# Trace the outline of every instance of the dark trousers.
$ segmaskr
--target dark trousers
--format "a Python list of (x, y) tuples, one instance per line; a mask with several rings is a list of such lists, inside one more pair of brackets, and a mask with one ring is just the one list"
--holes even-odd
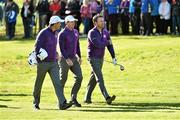
[(139, 35), (140, 33), (140, 25), (141, 21), (140, 14), (139, 12), (135, 13), (132, 13), (130, 16), (131, 23), (132, 29), (132, 33), (136, 35)]
[(59, 105), (64, 103), (66, 100), (63, 93), (62, 86), (60, 82), (59, 75), (59, 67), (57, 62), (42, 62), (44, 63), (39, 63), (37, 66), (37, 75), (34, 87), (33, 97), (34, 95), (34, 102), (33, 100), (34, 105), (39, 105), (40, 101), (41, 90), (43, 82), (45, 78), (47, 72), (48, 72), (51, 78), (53, 85), (55, 89), (55, 90), (59, 103), (58, 103)]
[(99, 86), (102, 94), (103, 94), (103, 95), (106, 100), (109, 96), (108, 92), (107, 91), (105, 86), (102, 72), (103, 60), (104, 59), (98, 59), (90, 58), (89, 60), (92, 70), (90, 77), (90, 78), (89, 82), (87, 86), (87, 90), (85, 96), (85, 101), (91, 101), (91, 96), (94, 89), (97, 83), (98, 83)]
[(84, 34), (88, 34), (88, 33), (90, 29), (90, 20), (92, 19), (88, 18), (84, 18), (82, 19), (84, 26)]
[(144, 35), (150, 35), (151, 31), (151, 17), (149, 13), (143, 13), (142, 15), (142, 19), (144, 30)]
[(118, 26), (119, 18), (119, 14), (113, 14), (109, 15), (110, 29), (111, 36), (112, 35), (117, 35), (118, 33)]
[(32, 28), (30, 25), (32, 20), (31, 17), (29, 18), (22, 18), (23, 22), (24, 30), (24, 37), (27, 38), (31, 37), (31, 36), (32, 30), (31, 32)]
[(16, 22), (10, 22), (12, 23), (8, 23), (7, 28), (8, 26), (8, 30), (6, 31), (8, 31), (8, 35), (9, 39), (12, 39), (15, 35), (15, 28)]
[(173, 16), (172, 17), (172, 24), (173, 32), (175, 35), (176, 32), (180, 34), (180, 16), (176, 15), (175, 15)]
[(73, 61), (73, 66), (70, 67), (66, 62), (66, 61), (63, 57), (60, 62), (60, 79), (63, 89), (63, 93), (64, 91), (65, 84), (66, 82), (68, 77), (68, 73), (69, 69), (73, 72), (75, 80), (73, 87), (71, 91), (71, 98), (72, 100), (77, 98), (77, 94), (81, 86), (82, 80), (83, 79), (82, 74), (81, 68), (79, 63), (76, 58), (71, 60)]
[(45, 15), (39, 15), (39, 31), (43, 29), (43, 27), (44, 29), (47, 23), (47, 17), (49, 16)]
[(160, 22), (160, 26), (162, 26), (161, 30), (160, 28), (160, 33), (163, 34), (167, 34), (168, 24), (169, 24), (169, 20), (161, 19)]
[(122, 13), (121, 16), (121, 21), (122, 33), (124, 34), (128, 34), (129, 32), (129, 18), (128, 14)]
[(151, 30), (151, 33), (153, 33), (153, 27), (154, 29), (153, 23), (155, 23), (155, 30), (156, 28), (155, 33), (160, 33), (160, 16), (158, 15), (154, 16), (152, 16)]

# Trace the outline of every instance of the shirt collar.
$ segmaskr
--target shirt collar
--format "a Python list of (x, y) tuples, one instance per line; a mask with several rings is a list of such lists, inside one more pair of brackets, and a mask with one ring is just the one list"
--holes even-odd
[(98, 33), (102, 34), (103, 30), (104, 32), (104, 28), (103, 27), (102, 32), (99, 31), (96, 26), (93, 28), (93, 29), (97, 31), (98, 31)]
[(47, 30), (53, 33), (57, 32), (56, 31), (52, 31), (52, 28), (51, 30), (50, 26), (46, 29), (49, 29)]
[(65, 30), (69, 32), (70, 32), (74, 31), (69, 29), (70, 28), (65, 27)]

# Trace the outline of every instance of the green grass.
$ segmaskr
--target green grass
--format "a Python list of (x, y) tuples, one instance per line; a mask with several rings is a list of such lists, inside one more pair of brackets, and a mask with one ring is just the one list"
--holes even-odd
[[(22, 21), (19, 14), (16, 29), (16, 38), (12, 42), (4, 39), (5, 32), (4, 28), (0, 28), (0, 120), (40, 120), (38, 119), (47, 120), (60, 120), (58, 119), (68, 120), (75, 119), (80, 120), (84, 120), (88, 119), (93, 120), (179, 120), (180, 118), (180, 72), (180, 37), (168, 36), (155, 36), (151, 37), (135, 36), (122, 36), (112, 37), (118, 62), (126, 67), (124, 72), (120, 71), (118, 66), (114, 66), (105, 62), (103, 68), (105, 84), (110, 95), (114, 94), (118, 97), (112, 105), (106, 105), (98, 86), (94, 90), (92, 98), (93, 104), (88, 105), (83, 103), (84, 96), (88, 82), (90, 73), (90, 67), (87, 61), (87, 41), (84, 39), (80, 39), (83, 63), (82, 66), (83, 78), (82, 86), (79, 92), (78, 97), (79, 102), (82, 103), (82, 108), (77, 108), (73, 107), (66, 111), (59, 111), (57, 105), (57, 100), (49, 75), (46, 76), (43, 86), (41, 97), (40, 111), (34, 111), (32, 108), (32, 99), (33, 101), (32, 92), (36, 74), (36, 67), (30, 67), (27, 62), (27, 56), (32, 51), (35, 40), (23, 40), (21, 39), (23, 32)], [(73, 77), (72, 73), (69, 73), (69, 77), (66, 84), (65, 93), (67, 99), (70, 100), (70, 94), (73, 82)], [(111, 61), (108, 51), (106, 51), (105, 59)], [(22, 6), (22, 0), (18, 0), (19, 5)]]
[[(118, 62), (125, 66), (125, 71), (121, 72), (118, 67), (105, 62), (103, 68), (105, 84), (110, 95), (114, 94), (118, 97), (112, 105), (106, 105), (98, 86), (95, 89), (92, 98), (93, 104), (88, 105), (83, 103), (83, 100), (90, 73), (90, 67), (87, 61), (87, 41), (84, 39), (80, 39), (83, 63), (82, 66), (83, 78), (82, 86), (78, 95), (78, 99), (82, 104), (82, 108), (77, 108), (73, 107), (66, 111), (59, 111), (56, 104), (57, 101), (52, 84), (48, 75), (47, 75), (43, 85), (41, 98), (40, 111), (34, 111), (32, 108), (32, 91), (36, 74), (36, 67), (30, 67), (27, 62), (27, 57), (33, 48), (34, 40), (15, 40), (11, 41), (1, 40), (0, 43), (0, 115), (2, 120), (10, 120), (15, 119), (20, 120), (27, 119), (32, 120), (43, 119), (57, 120), (61, 119), (66, 120), (74, 119), (83, 120), (85, 119), (104, 120), (112, 119), (111, 120), (123, 119), (132, 120), (180, 120), (180, 93), (179, 95), (180, 87), (180, 44), (179, 37), (167, 36), (155, 36), (151, 37), (135, 36), (118, 36), (113, 38), (112, 37)], [(68, 100), (70, 99), (70, 93), (73, 82), (73, 76), (71, 72), (65, 88), (65, 94)], [(107, 50), (105, 59), (110, 61), (111, 59)]]

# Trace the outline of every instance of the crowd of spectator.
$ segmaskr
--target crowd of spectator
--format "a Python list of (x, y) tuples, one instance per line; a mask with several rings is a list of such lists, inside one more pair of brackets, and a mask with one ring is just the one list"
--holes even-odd
[[(87, 34), (89, 30), (93, 27), (92, 17), (98, 13), (102, 13), (106, 22), (106, 26), (109, 31), (111, 35), (118, 35), (121, 31), (121, 34), (126, 34), (145, 35), (149, 36), (150, 35), (162, 35), (167, 34), (180, 35), (180, 0), (38, 0), (37, 3), (34, 3), (34, 0), (24, 0), (23, 3), (22, 8), (19, 7), (15, 0), (0, 0), (0, 25), (3, 26), (3, 18), (5, 22), (4, 24), (6, 29), (6, 37), (11, 40), (15, 35), (15, 28), (18, 14), (20, 13), (22, 20), (24, 28), (24, 34), (23, 38), (27, 39), (33, 36), (33, 30), (34, 26), (39, 25), (39, 26), (34, 28), (36, 33), (36, 28), (39, 28), (38, 32), (39, 31), (47, 26), (51, 16), (56, 15), (60, 16), (63, 20), (67, 15), (72, 15), (78, 20), (76, 24), (76, 28), (79, 32), (80, 28), (80, 25), (83, 24), (83, 34)], [(37, 18), (39, 22), (37, 25)], [(62, 27), (64, 26), (62, 23)]]

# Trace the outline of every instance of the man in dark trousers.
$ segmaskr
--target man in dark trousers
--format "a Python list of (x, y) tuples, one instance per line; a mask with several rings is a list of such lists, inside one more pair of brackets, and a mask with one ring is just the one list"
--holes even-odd
[(66, 81), (67, 81), (68, 73), (69, 69), (72, 71), (75, 76), (75, 82), (72, 89), (71, 94), (71, 102), (74, 106), (79, 107), (81, 107), (81, 105), (77, 100), (77, 94), (81, 86), (82, 78), (83, 80), (81, 68), (80, 66), (81, 62), (81, 56), (79, 42), (79, 34), (77, 30), (73, 28), (75, 27), (75, 21), (78, 21), (71, 15), (69, 15), (65, 17), (65, 22), (66, 26), (65, 27), (59, 34), (58, 38), (59, 40), (60, 50), (62, 57), (60, 63), (60, 79), (63, 89), (64, 89)]
[(60, 82), (59, 75), (59, 67), (57, 62), (58, 56), (57, 51), (56, 53), (57, 40), (56, 31), (60, 28), (61, 24), (60, 22), (64, 22), (57, 16), (52, 16), (50, 19), (49, 23), (49, 27), (46, 28), (40, 31), (37, 37), (36, 42), (35, 49), (37, 56), (38, 65), (37, 66), (37, 75), (34, 87), (34, 91), (33, 93), (34, 99), (33, 103), (34, 107), (34, 109), (39, 110), (40, 98), (41, 90), (43, 82), (47, 72), (48, 72), (51, 78), (58, 100), (59, 109), (62, 110), (64, 110), (72, 106), (72, 104), (71, 103), (67, 103), (63, 93), (62, 86)]
[(15, 28), (17, 20), (17, 16), (19, 12), (19, 7), (17, 3), (16, 3), (12, 0), (7, 0), (5, 4), (5, 9), (4, 7), (5, 11), (5, 16), (6, 30), (7, 39), (11, 40), (12, 39), (15, 37)]
[(104, 28), (104, 20), (102, 16), (98, 14), (93, 17), (94, 28), (89, 31), (88, 36), (88, 56), (89, 62), (91, 66), (92, 70), (89, 83), (88, 82), (87, 90), (85, 96), (85, 103), (91, 103), (91, 96), (94, 89), (97, 83), (99, 83), (98, 84), (103, 95), (107, 103), (107, 104), (111, 104), (115, 99), (116, 97), (115, 95), (111, 96), (109, 96), (109, 95), (104, 84), (104, 81), (102, 71), (103, 61), (105, 51), (105, 47), (107, 47), (109, 52), (110, 52), (114, 64), (117, 64), (116, 61), (114, 50), (110, 36), (109, 32)]

